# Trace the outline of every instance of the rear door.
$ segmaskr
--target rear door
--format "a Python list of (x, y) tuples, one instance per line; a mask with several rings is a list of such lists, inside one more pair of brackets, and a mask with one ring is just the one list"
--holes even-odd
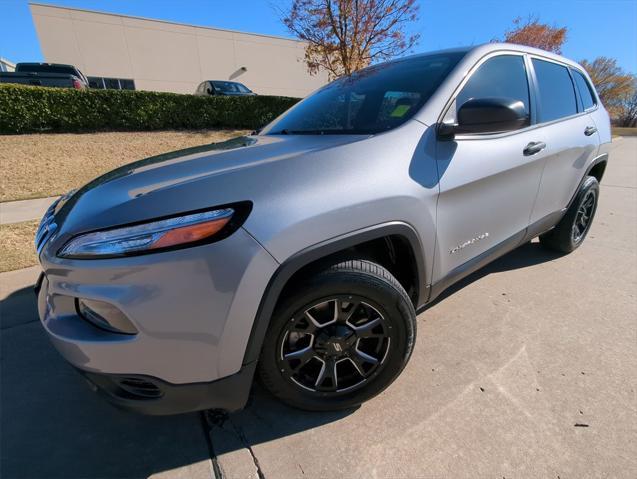
[[(460, 274), (483, 255), (503, 248), (516, 246), (527, 228), (539, 184), (545, 153), (541, 146), (545, 140), (541, 133), (533, 128), (534, 116), (526, 55), (511, 52), (492, 54), (479, 62), (471, 71), (445, 115), (444, 121), (454, 121), (457, 111), (464, 102), (472, 98), (498, 97), (522, 101), (531, 115), (530, 124), (518, 130), (504, 133), (495, 132), (476, 135), (458, 135), (451, 141), (437, 141), (436, 149), (440, 191), (437, 210), (437, 244), (433, 278), (434, 282)], [(529, 151), (528, 146), (533, 144), (540, 146)]]
[(538, 116), (539, 130), (546, 139), (546, 161), (535, 207), (530, 222), (542, 222), (546, 218), (559, 217), (561, 211), (568, 205), (583, 177), (590, 162), (597, 153), (599, 144), (599, 138), (596, 125), (589, 113), (596, 108), (590, 90), (585, 97), (577, 87), (578, 78), (573, 75), (577, 73), (565, 65), (542, 57), (532, 57), (531, 61), (537, 90)]

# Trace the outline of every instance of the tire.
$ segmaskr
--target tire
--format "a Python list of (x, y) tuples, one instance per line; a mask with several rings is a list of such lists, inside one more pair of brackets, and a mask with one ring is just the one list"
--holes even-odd
[(380, 393), (392, 383), (407, 364), (413, 349), (416, 333), (416, 317), (414, 307), (400, 283), (382, 266), (366, 260), (347, 260), (324, 268), (307, 277), (282, 299), (274, 312), (262, 349), (258, 369), (261, 382), (278, 399), (296, 408), (314, 411), (340, 410), (357, 406)]
[(565, 253), (570, 253), (579, 247), (583, 242), (592, 224), (597, 207), (599, 195), (599, 183), (595, 177), (587, 176), (580, 188), (575, 199), (559, 223), (551, 230), (544, 234), (540, 235), (540, 243), (549, 249)]

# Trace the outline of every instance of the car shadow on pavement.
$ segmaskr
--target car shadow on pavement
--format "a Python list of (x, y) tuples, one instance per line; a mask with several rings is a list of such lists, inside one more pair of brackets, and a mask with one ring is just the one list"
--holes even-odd
[(444, 291), (432, 302), (427, 305), (424, 309), (425, 310), (435, 305), (469, 285), (490, 274), (524, 268), (556, 260), (565, 254), (547, 250), (536, 240), (527, 243), (508, 253), (478, 270), (454, 284)]
[[(247, 411), (231, 416), (233, 420), (220, 427), (201, 413), (159, 417), (144, 416), (116, 409), (88, 389), (81, 376), (63, 360), (46, 337), (37, 317), (37, 307), (32, 287), (17, 290), (0, 303), (0, 399), (1, 463), (0, 478), (34, 478), (148, 477), (153, 474), (195, 464), (211, 459), (212, 449), (218, 454), (245, 447), (243, 431), (250, 435), (251, 440), (264, 441), (291, 434), (339, 419), (348, 413), (310, 414), (292, 410), (277, 402), (255, 384)], [(272, 418), (277, 418), (275, 427), (260, 427)], [(257, 421), (249, 428), (241, 422), (246, 418)], [(191, 471), (182, 471), (183, 477), (191, 477)]]
[[(149, 417), (118, 410), (90, 391), (81, 378), (59, 355), (47, 339), (37, 318), (37, 308), (32, 288), (25, 288), (13, 293), (0, 303), (1, 349), (1, 385), (2, 477), (18, 478), (23, 477), (71, 478), (80, 477), (142, 477), (208, 460), (212, 457), (273, 440), (342, 419), (355, 410), (326, 413), (309, 413), (289, 408), (273, 398), (256, 383), (246, 410), (233, 414), (197, 413), (167, 417)], [(438, 302), (488, 274), (527, 267), (559, 258), (560, 254), (548, 252), (537, 243), (529, 243), (506, 255), (451, 287), (438, 298)]]

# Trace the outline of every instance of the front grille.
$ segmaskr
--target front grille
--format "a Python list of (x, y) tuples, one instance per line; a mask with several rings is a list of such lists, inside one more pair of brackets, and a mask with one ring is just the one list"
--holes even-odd
[(46, 243), (57, 228), (57, 225), (54, 220), (55, 210), (58, 204), (62, 198), (59, 198), (48, 208), (40, 223), (35, 236), (35, 245), (38, 255)]

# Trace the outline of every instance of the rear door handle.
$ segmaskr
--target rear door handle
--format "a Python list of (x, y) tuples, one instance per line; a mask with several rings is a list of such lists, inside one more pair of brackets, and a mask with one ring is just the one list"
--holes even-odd
[(545, 148), (546, 148), (546, 144), (543, 142), (531, 142), (524, 148), (523, 153), (526, 156), (530, 156), (535, 154), (541, 151)]
[(586, 136), (590, 136), (597, 132), (597, 128), (593, 126), (590, 126), (586, 127), (584, 132)]

